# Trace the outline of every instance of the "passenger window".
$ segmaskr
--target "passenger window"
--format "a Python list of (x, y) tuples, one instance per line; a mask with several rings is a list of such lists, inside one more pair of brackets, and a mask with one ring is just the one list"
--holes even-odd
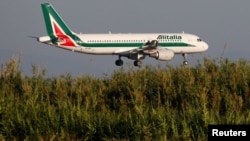
[(201, 39), (197, 39), (198, 43), (199, 42), (203, 41)]

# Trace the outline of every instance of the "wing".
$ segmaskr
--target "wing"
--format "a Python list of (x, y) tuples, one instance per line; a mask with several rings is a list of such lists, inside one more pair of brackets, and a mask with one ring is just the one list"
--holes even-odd
[(131, 52), (133, 53), (137, 53), (145, 50), (152, 50), (157, 48), (158, 46), (158, 41), (156, 40), (151, 40), (153, 41), (149, 41), (146, 43), (141, 47), (137, 49), (135, 49)]
[(115, 52), (115, 54), (119, 54), (120, 55), (125, 56), (133, 54), (141, 53), (142, 52), (146, 54), (148, 53), (146, 52), (149, 52), (155, 49), (157, 49), (158, 45), (158, 41), (157, 40), (154, 40), (146, 42), (143, 46), (142, 46), (138, 48), (134, 49), (127, 51), (129, 50), (119, 50)]
[(138, 48), (117, 53), (120, 57), (123, 56), (130, 58), (128, 59), (136, 60), (135, 63), (136, 65), (134, 66), (138, 66), (138, 61), (142, 60), (148, 55), (150, 57), (154, 58), (158, 60), (165, 61), (171, 60), (174, 56), (174, 52), (171, 50), (163, 48), (158, 48), (158, 41), (156, 40), (151, 40), (153, 41), (149, 41), (139, 48)]

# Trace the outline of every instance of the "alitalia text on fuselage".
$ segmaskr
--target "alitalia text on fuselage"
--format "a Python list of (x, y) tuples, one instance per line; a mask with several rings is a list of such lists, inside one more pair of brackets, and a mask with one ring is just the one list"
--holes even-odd
[(178, 35), (160, 35), (156, 38), (159, 39), (163, 39), (176, 40), (181, 40), (182, 38), (182, 36)]

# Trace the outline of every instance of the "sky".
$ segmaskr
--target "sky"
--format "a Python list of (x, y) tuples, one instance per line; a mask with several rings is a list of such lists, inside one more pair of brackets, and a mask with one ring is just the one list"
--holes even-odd
[[(24, 75), (32, 75), (32, 65), (38, 66), (47, 70), (47, 76), (59, 76), (69, 73), (75, 76), (81, 75), (102, 76), (120, 68), (115, 65), (115, 61), (119, 56), (95, 55), (82, 54), (64, 50), (42, 44), (27, 36), (42, 36), (47, 35), (40, 4), (46, 2), (52, 3), (56, 10), (72, 30), (77, 33), (106, 33), (110, 32), (115, 33), (173, 33), (184, 32), (197, 35), (209, 44), (209, 49), (205, 52), (197, 54), (188, 55), (188, 60), (192, 66), (204, 57), (215, 58), (224, 57), (233, 60), (243, 59), (250, 60), (250, 47), (248, 43), (250, 39), (250, 15), (249, 0), (243, 0), (239, 1), (231, 0), (157, 0), (154, 1), (150, 0), (76, 0), (72, 1), (64, 0), (50, 0), (46, 1), (40, 0), (24, 0), (20, 1), (16, 0), (5, 0), (0, 3), (0, 64), (4, 64), (12, 57), (21, 58), (21, 70)], [(167, 63), (173, 65), (181, 65), (183, 61), (182, 55), (176, 55), (173, 60), (167, 62), (163, 62), (147, 57), (143, 62), (144, 66), (148, 65), (165, 67)], [(133, 61), (126, 58), (121, 58), (125, 61), (124, 68), (131, 66)]]

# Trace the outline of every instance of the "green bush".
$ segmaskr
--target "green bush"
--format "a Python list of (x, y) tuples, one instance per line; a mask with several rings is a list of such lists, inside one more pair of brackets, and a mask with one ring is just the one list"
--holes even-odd
[(135, 69), (131, 68), (127, 70), (120, 68), (112, 73), (112, 75), (101, 78), (86, 76), (73, 77), (69, 74), (62, 75), (58, 77), (47, 78), (45, 69), (41, 70), (36, 66), (32, 66), (33, 72), (33, 76), (23, 76), (20, 70), (20, 63), (19, 59), (11, 59), (5, 64), (1, 64), (0, 75), (0, 139), (29, 140), (141, 140), (207, 140), (207, 128), (208, 124), (250, 124), (250, 66), (248, 61), (241, 59), (237, 61), (231, 61), (228, 59), (222, 59), (218, 60), (205, 58), (195, 66), (172, 66), (167, 64), (165, 68), (148, 66), (140, 69)]

